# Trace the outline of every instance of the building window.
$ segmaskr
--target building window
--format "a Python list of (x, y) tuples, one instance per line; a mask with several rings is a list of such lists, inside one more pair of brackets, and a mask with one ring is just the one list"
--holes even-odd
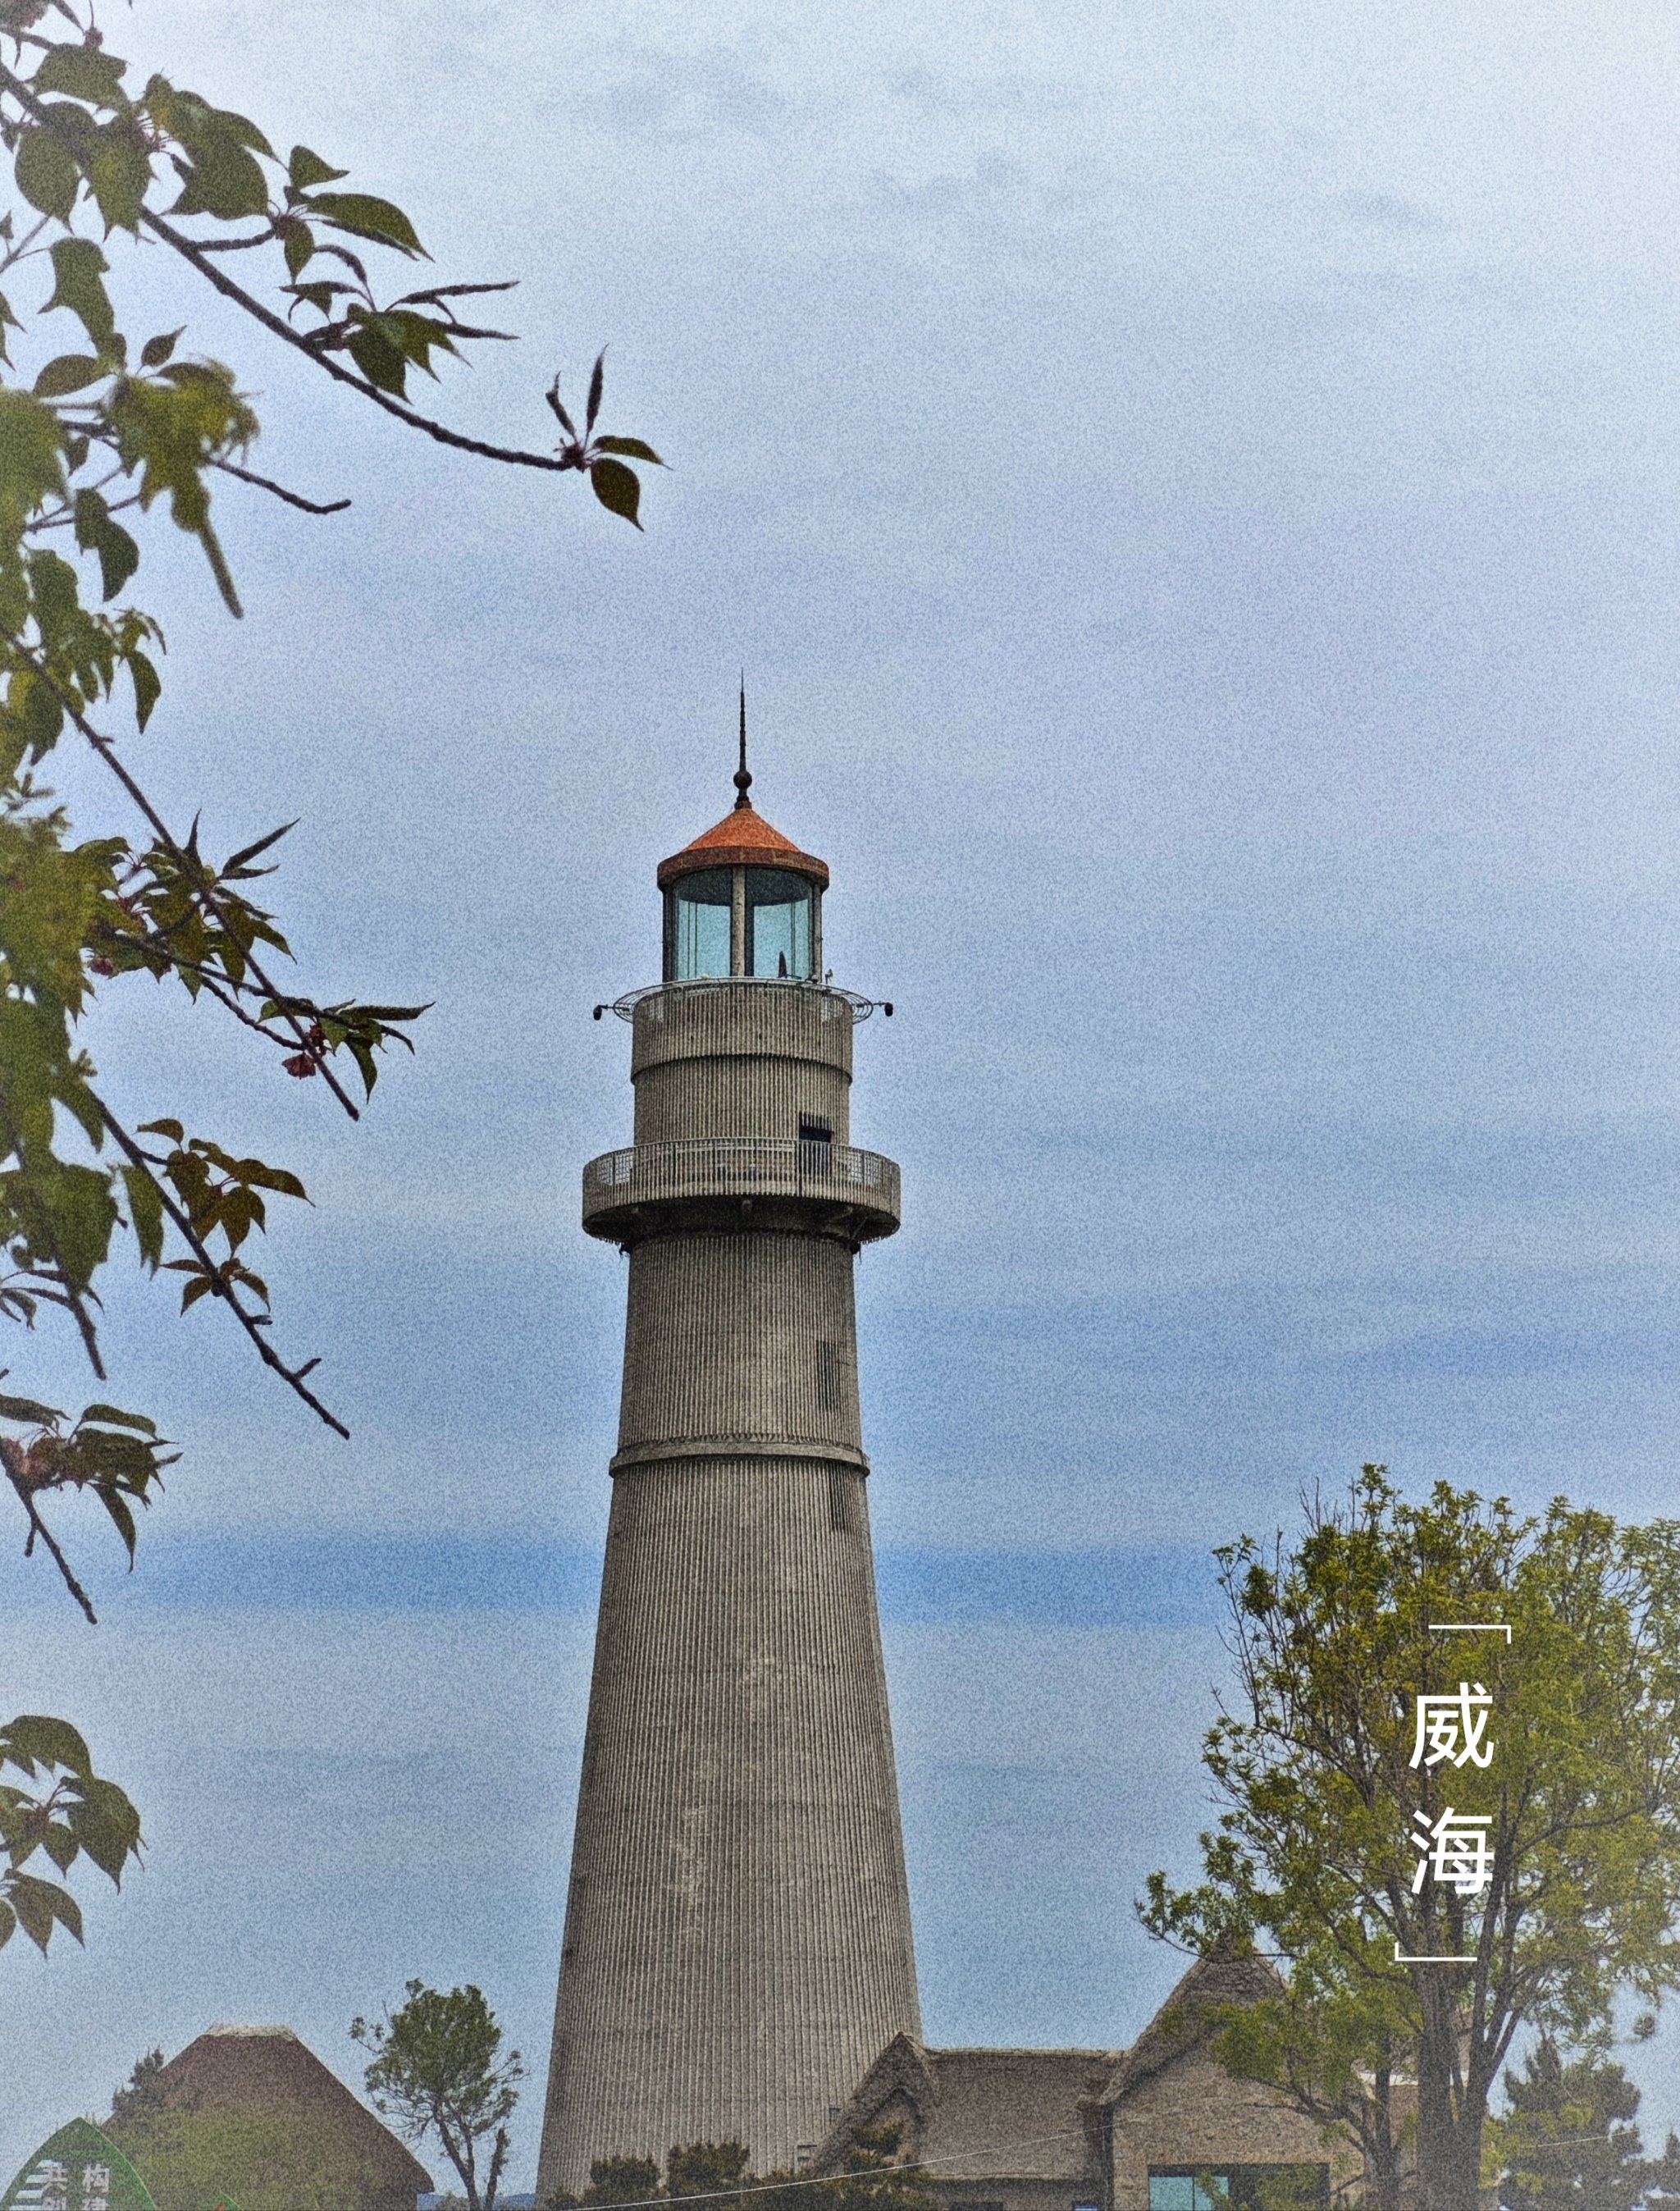
[(675, 887), (675, 980), (730, 975), (732, 871), (724, 868), (700, 871), (681, 877)]
[(786, 870), (752, 869), (746, 870), (746, 944), (744, 972), (755, 978), (807, 979), (813, 972), (812, 887), (800, 877)]
[(1329, 2168), (1327, 2164), (1279, 2163), (1208, 2166), (1151, 2166), (1149, 2172), (1149, 2211), (1320, 2211), (1329, 2202)]

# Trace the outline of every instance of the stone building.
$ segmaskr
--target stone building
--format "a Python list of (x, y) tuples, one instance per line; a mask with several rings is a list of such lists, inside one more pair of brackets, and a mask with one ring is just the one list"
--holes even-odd
[(1217, 2017), (1224, 2008), (1274, 1993), (1278, 1978), (1265, 1961), (1218, 1950), (1191, 1966), (1130, 2050), (929, 2049), (905, 2034), (894, 2038), (869, 2069), (810, 2161), (813, 2171), (837, 2170), (858, 2133), (883, 2127), (897, 2131), (898, 2160), (914, 2166), (950, 2211), (1234, 2211), (1321, 2207), (1361, 2169), (1352, 2145), (1325, 2145), (1320, 2128), (1260, 2084), (1232, 2079), (1208, 2046)]

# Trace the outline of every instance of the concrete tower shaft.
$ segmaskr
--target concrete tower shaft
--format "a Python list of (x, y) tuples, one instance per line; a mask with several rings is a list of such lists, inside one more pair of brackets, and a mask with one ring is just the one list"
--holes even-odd
[(660, 870), (667, 888), (666, 982), (622, 1006), (632, 1019), (636, 1142), (584, 1170), (583, 1226), (630, 1253), (621, 1414), (539, 2179), (539, 2198), (585, 2186), (592, 2159), (736, 2138), (758, 2170), (794, 2166), (893, 2034), (920, 2032), (907, 1891), (870, 1546), (857, 1388), (853, 1274), (856, 1249), (898, 1225), (897, 1169), (849, 1142), (852, 1039), (864, 1003), (815, 980), (822, 869), (744, 807)]

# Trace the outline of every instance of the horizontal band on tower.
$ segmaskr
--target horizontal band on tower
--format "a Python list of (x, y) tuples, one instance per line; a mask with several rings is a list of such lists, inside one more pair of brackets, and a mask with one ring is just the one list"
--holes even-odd
[(652, 1442), (627, 1446), (618, 1451), (608, 1463), (610, 1475), (661, 1462), (695, 1459), (754, 1457), (813, 1460), (851, 1467), (867, 1475), (871, 1463), (861, 1450), (846, 1444), (740, 1438), (710, 1438), (701, 1439)]

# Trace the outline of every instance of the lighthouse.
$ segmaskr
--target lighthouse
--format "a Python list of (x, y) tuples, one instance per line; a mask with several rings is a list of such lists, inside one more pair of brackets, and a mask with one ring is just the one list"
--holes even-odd
[(746, 2145), (755, 2171), (796, 2167), (894, 2035), (921, 2033), (899, 1811), (877, 1608), (859, 1405), (853, 1269), (858, 1251), (899, 1227), (898, 1167), (850, 1142), (854, 1036), (872, 1003), (826, 979), (822, 953), (827, 867), (771, 826), (750, 802), (744, 711), (735, 803), (722, 821), (661, 863), (662, 978), (613, 1007), (631, 1026), (635, 1141), (584, 1167), (583, 1227), (629, 1255), (622, 1398), (538, 2183), (538, 2200), (584, 2188), (592, 2160), (731, 2139)]

